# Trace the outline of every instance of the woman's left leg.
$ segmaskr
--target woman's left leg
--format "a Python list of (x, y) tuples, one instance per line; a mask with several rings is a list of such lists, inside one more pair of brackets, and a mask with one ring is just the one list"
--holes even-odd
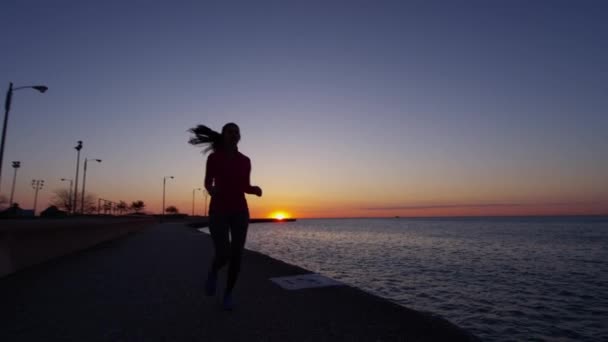
[(249, 220), (249, 212), (244, 212), (231, 216), (230, 222), (231, 244), (230, 257), (225, 295), (230, 296), (237, 280), (240, 269), (241, 261), (247, 235)]

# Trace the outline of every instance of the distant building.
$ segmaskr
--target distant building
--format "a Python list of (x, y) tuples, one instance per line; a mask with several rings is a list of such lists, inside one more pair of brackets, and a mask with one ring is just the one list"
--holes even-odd
[(67, 212), (58, 209), (58, 207), (54, 206), (50, 206), (39, 214), (42, 217), (63, 217), (67, 216)]
[(14, 205), (8, 208), (1, 212), (0, 213), (0, 218), (10, 218), (29, 217), (34, 217), (34, 211), (32, 210), (21, 209), (18, 205), (19, 204), (14, 204)]

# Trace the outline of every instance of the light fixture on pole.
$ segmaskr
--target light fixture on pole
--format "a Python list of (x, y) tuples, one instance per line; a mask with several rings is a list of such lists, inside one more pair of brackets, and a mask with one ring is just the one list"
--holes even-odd
[(162, 207), (162, 216), (166, 215), (165, 214), (165, 203), (166, 185), (166, 180), (167, 178), (174, 179), (174, 176), (165, 176), (163, 179), (163, 190)]
[(192, 216), (196, 215), (195, 214), (195, 191), (199, 190), (199, 191), (203, 189), (199, 188), (194, 188), (192, 192)]
[(32, 180), (32, 187), (35, 191), (34, 204), (33, 211), (33, 215), (36, 216), (36, 211), (38, 194), (39, 190), (40, 190), (43, 188), (44, 184), (44, 180)]
[(9, 201), (9, 205), (12, 206), (13, 204), (14, 195), (15, 189), (16, 180), (17, 176), (17, 171), (19, 167), (20, 169), (20, 161), (14, 161), (12, 162), (12, 166), (14, 169), (14, 174), (11, 192)]
[(1, 142), (0, 143), (0, 188), (1, 186), (1, 179), (3, 159), (7, 127), (10, 109), (11, 107), (13, 92), (22, 89), (31, 88), (43, 93), (47, 91), (48, 87), (41, 85), (29, 86), (25, 86), (13, 88), (13, 84), (11, 81), (9, 84), (9, 88), (6, 95), (5, 104), (5, 115), (3, 125)]
[[(81, 214), (84, 214), (85, 206), (85, 191), (86, 183), (87, 165), (88, 159), (86, 158), (85, 158), (83, 174), (82, 192), (81, 201)], [(103, 161), (100, 159), (90, 159), (99, 163)]]
[(61, 177), (61, 181), (69, 181), (69, 188), (68, 195), (67, 204), (66, 208), (68, 211), (69, 212), (72, 206), (72, 191), (73, 181), (72, 179), (62, 178)]

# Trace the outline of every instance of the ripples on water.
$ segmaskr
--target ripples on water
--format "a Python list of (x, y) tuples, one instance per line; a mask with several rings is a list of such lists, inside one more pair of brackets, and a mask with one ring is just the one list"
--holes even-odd
[(301, 220), (291, 223), (251, 225), (247, 243), (248, 248), (329, 276), (412, 308), (437, 314), (466, 329), (485, 340), (518, 341), (534, 339), (591, 341), (608, 340), (608, 225), (608, 218), (570, 218), (478, 219), (347, 219)]

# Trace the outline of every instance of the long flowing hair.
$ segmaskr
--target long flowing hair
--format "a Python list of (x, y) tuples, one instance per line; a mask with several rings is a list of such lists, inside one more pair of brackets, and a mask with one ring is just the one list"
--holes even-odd
[(222, 133), (219, 133), (204, 125), (198, 125), (195, 127), (189, 129), (188, 132), (193, 134), (189, 140), (188, 143), (195, 146), (206, 146), (203, 151), (204, 154), (210, 151), (216, 151), (223, 148), (224, 142), (224, 138), (223, 134), (227, 128), (231, 126), (239, 126), (232, 122), (225, 124), (222, 128)]

